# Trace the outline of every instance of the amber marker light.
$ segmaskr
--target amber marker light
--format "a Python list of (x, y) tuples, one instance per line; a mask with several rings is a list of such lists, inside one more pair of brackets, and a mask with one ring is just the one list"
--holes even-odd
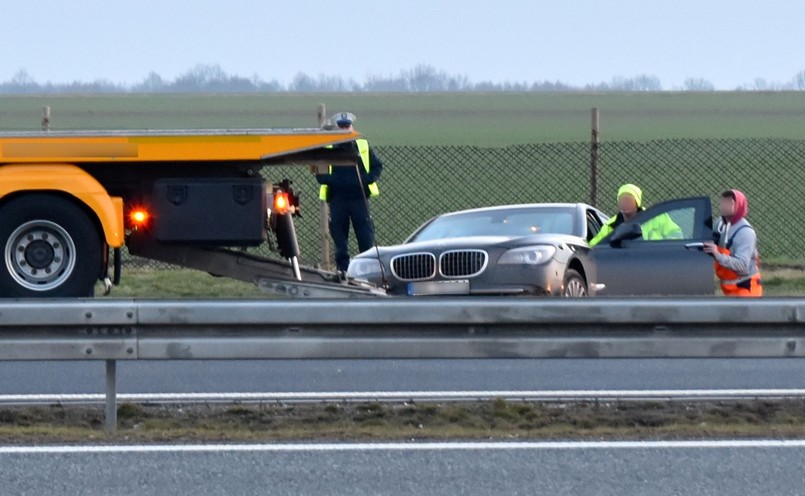
[(129, 216), (131, 221), (132, 225), (140, 227), (145, 225), (148, 221), (150, 217), (147, 211), (143, 209), (136, 209), (131, 211)]
[(288, 213), (290, 204), (288, 194), (285, 192), (279, 191), (274, 194), (274, 207), (273, 209), (276, 214), (281, 215)]

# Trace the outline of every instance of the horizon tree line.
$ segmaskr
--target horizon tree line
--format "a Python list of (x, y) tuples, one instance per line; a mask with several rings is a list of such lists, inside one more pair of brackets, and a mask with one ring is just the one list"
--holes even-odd
[[(647, 92), (674, 91), (705, 92), (715, 91), (715, 84), (703, 78), (687, 78), (680, 87), (665, 88), (658, 77), (650, 74), (640, 74), (630, 77), (617, 76), (607, 81), (578, 86), (559, 81), (471, 81), (466, 75), (451, 74), (427, 64), (419, 64), (410, 69), (405, 69), (394, 75), (369, 75), (362, 82), (336, 75), (319, 74), (315, 76), (302, 72), (297, 73), (287, 85), (275, 79), (263, 80), (256, 74), (250, 77), (229, 74), (217, 64), (198, 64), (170, 81), (153, 71), (140, 81), (133, 84), (115, 83), (107, 79), (61, 83), (48, 82), (39, 83), (23, 67), (11, 79), (0, 83), (0, 94), (113, 93), (302, 93), (378, 92), (399, 93), (444, 92)], [(758, 78), (748, 84), (740, 85), (729, 91), (805, 91), (805, 69), (786, 82), (779, 82)]]

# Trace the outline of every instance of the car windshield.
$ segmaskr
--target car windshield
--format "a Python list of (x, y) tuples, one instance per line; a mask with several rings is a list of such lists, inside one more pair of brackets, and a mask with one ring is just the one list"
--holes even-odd
[(484, 236), (495, 236), (518, 237), (540, 234), (557, 234), (572, 235), (576, 234), (573, 211), (569, 209), (538, 207), (522, 208), (476, 211), (449, 215), (436, 218), (412, 237), (409, 242), (417, 242), (459, 237)]

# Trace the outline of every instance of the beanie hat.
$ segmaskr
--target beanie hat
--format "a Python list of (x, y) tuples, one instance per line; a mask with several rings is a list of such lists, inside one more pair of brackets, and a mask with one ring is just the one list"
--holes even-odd
[(633, 197), (635, 200), (638, 208), (642, 207), (642, 190), (637, 186), (633, 184), (623, 184), (619, 189), (617, 195), (617, 200), (620, 200), (621, 196), (627, 194)]

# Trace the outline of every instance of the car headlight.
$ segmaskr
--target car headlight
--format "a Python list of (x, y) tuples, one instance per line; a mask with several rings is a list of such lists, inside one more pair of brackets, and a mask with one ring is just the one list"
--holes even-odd
[(520, 248), (509, 250), (502, 255), (498, 260), (498, 264), (538, 265), (544, 264), (552, 259), (556, 251), (555, 246), (543, 245)]
[(359, 279), (367, 279), (374, 275), (380, 275), (382, 271), (379, 260), (375, 258), (356, 258), (351, 260), (347, 271), (347, 275), (352, 278)]

